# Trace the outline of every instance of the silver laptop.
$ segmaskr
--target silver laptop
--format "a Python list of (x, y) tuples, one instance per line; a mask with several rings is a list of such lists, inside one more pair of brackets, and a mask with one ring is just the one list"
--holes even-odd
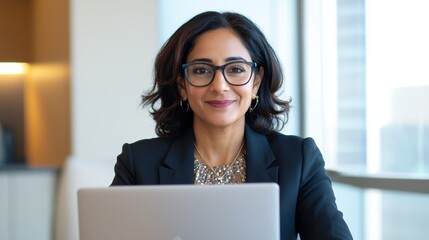
[(79, 231), (81, 240), (116, 240), (120, 239), (133, 240), (230, 240), (244, 239), (249, 240), (280, 240), (279, 193), (279, 186), (274, 183), (250, 183), (234, 185), (168, 185), (146, 186), (131, 186), (96, 188), (86, 188), (78, 190)]

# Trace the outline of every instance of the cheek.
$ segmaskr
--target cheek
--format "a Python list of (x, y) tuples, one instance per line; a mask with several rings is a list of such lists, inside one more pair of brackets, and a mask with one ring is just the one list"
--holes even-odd
[(202, 89), (196, 88), (191, 86), (190, 88), (188, 85), (187, 90), (187, 96), (190, 101), (196, 102), (201, 100), (204, 94), (204, 90), (203, 92)]
[(250, 88), (246, 88), (248, 89), (238, 92), (235, 93), (238, 95), (239, 95), (240, 101), (240, 105), (245, 106), (249, 105), (251, 103), (252, 97), (252, 89)]
[(247, 99), (249, 98), (251, 99), (253, 95), (254, 89), (254, 87), (253, 86), (249, 84), (248, 86), (247, 84), (245, 89), (243, 89), (242, 96)]

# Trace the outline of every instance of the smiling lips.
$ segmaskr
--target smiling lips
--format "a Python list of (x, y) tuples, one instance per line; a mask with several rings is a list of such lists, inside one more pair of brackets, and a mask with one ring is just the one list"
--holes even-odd
[(218, 108), (223, 108), (228, 106), (232, 104), (233, 104), (234, 100), (213, 100), (209, 101), (206, 101), (206, 103), (213, 107)]

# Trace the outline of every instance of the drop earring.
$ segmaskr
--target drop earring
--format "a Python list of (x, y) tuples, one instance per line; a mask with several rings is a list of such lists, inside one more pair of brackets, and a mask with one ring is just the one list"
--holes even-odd
[(255, 96), (255, 99), (256, 101), (253, 107), (251, 105), (249, 108), (249, 112), (255, 111), (253, 110), (257, 107), (259, 100), (259, 96)]
[[(183, 111), (188, 112), (189, 110), (189, 103), (186, 102), (188, 101), (185, 101), (181, 99), (180, 98), (180, 103), (179, 103)], [(186, 109), (184, 106), (186, 103)]]

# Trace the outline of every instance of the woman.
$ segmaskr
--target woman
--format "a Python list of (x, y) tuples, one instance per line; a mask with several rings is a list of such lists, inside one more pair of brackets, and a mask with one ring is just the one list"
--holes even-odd
[(155, 83), (153, 88), (148, 94), (143, 96), (143, 104), (151, 106), (159, 138), (142, 140), (132, 144), (124, 144), (115, 167), (115, 177), (111, 185), (160, 184), (220, 184), (254, 182), (276, 182), (280, 185), (281, 225), (281, 239), (293, 239), (299, 234), (302, 239), (352, 239), (349, 230), (336, 206), (330, 180), (326, 173), (322, 156), (312, 139), (293, 136), (286, 136), (278, 132), (286, 123), (290, 102), (279, 99), (276, 94), (281, 87), (283, 80), (280, 63), (274, 51), (256, 25), (244, 16), (234, 13), (205, 12), (196, 16), (180, 27), (165, 44), (160, 51), (155, 62)]

